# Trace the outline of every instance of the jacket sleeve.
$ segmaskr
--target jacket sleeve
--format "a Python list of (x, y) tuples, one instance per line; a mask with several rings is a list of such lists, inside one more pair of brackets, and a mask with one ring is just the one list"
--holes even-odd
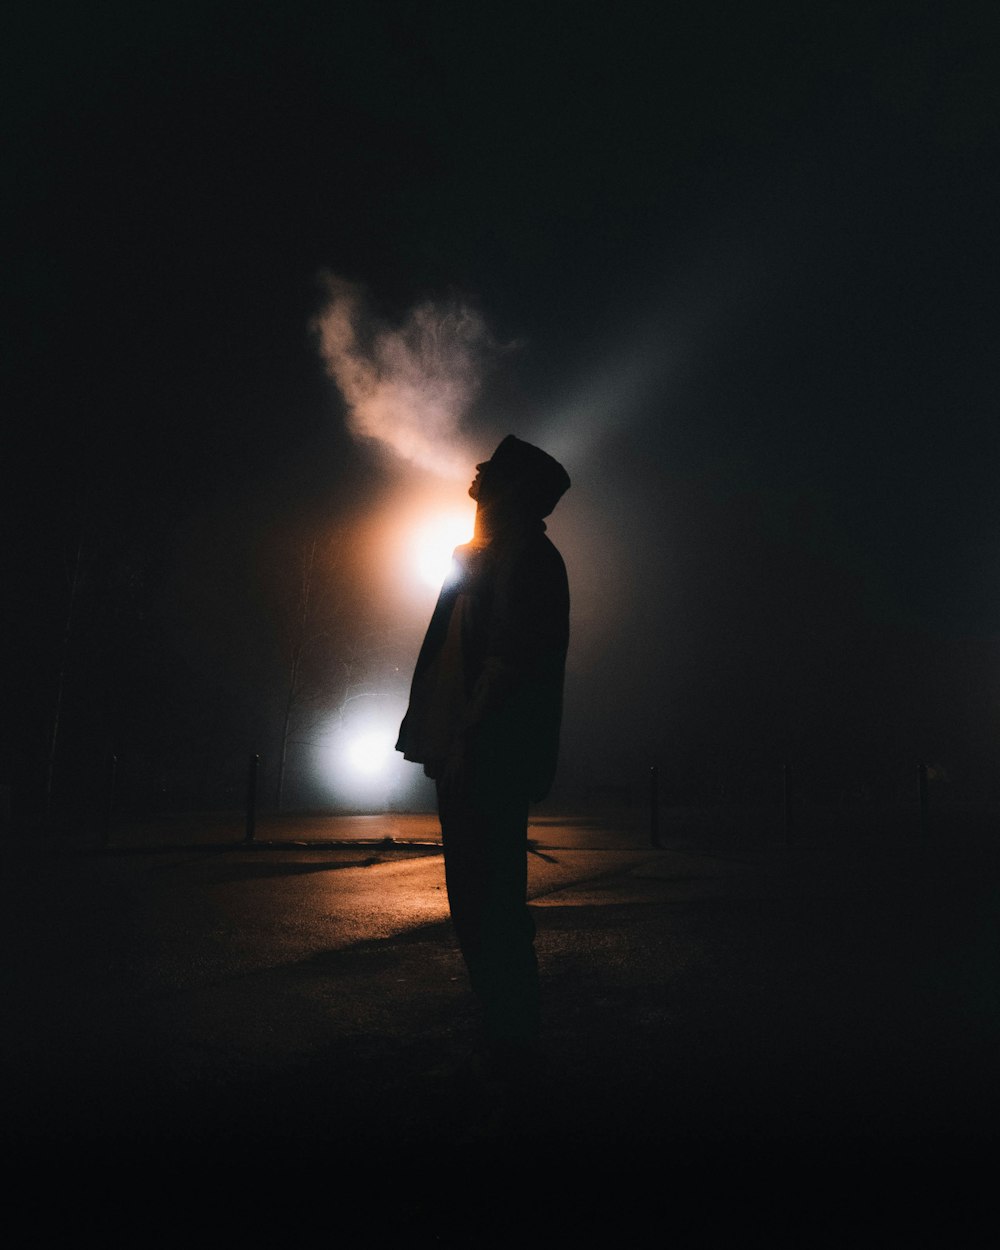
[(468, 740), (486, 740), (492, 749), (523, 758), (533, 773), (550, 777), (554, 770), (562, 702), (563, 678), (569, 626), (569, 598), (565, 567), (555, 547), (545, 538), (523, 549), (504, 554), (498, 561), (486, 632), (483, 664), (471, 693), (464, 729)]

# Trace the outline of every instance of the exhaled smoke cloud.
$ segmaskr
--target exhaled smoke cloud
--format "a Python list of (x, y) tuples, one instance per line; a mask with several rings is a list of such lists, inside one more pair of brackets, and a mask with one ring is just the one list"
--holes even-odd
[(327, 372), (337, 385), (346, 404), (349, 427), (356, 436), (376, 440), (402, 458), (442, 476), (460, 478), (468, 475), (470, 463), (463, 436), (463, 421), (478, 390), (484, 370), (499, 350), (481, 317), (463, 306), (425, 303), (413, 308), (399, 327), (392, 327), (373, 317), (357, 287), (334, 276), (323, 275), (330, 300), (314, 322)]

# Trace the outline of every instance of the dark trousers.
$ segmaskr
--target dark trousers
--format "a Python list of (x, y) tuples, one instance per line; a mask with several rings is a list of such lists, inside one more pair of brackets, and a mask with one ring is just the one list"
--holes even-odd
[(526, 904), (528, 787), (513, 784), (503, 776), (483, 776), (481, 770), (455, 789), (438, 784), (438, 805), (442, 834), (448, 898), (454, 927), (474, 992), (482, 1003), (487, 1037), (499, 1044), (531, 1044), (539, 1032), (538, 972), (534, 946), (535, 925)]

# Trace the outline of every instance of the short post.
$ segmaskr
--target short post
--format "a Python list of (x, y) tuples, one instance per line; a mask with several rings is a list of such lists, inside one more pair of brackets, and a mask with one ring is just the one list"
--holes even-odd
[(926, 847), (928, 843), (929, 829), (929, 792), (928, 779), (929, 771), (926, 763), (920, 763), (918, 770), (918, 784), (920, 819), (920, 832), (922, 845)]
[(115, 792), (116, 788), (117, 754), (111, 753), (109, 759), (106, 784), (105, 807), (103, 815), (102, 844), (106, 847), (110, 841), (114, 812)]
[(660, 847), (659, 824), (659, 784), (658, 769), (655, 765), (650, 768), (650, 791), (649, 795), (650, 809), (650, 835), (652, 847)]
[(247, 789), (245, 842), (249, 843), (254, 840), (257, 796), (257, 784), (260, 758), (259, 754), (252, 753), (249, 758), (249, 763)]
[(791, 839), (791, 799), (789, 781), (789, 767), (787, 763), (782, 763), (782, 831), (784, 844), (789, 846)]

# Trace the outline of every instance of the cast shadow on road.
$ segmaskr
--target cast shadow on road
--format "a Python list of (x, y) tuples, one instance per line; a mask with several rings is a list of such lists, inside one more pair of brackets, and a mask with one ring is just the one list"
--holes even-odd
[(217, 882), (278, 878), (355, 868), (365, 868), (399, 861), (390, 857), (374, 855), (363, 858), (344, 861), (328, 861), (316, 863), (264, 862), (229, 862), (219, 861), (211, 867), (207, 875)]
[(228, 879), (233, 880), (281, 877), (331, 871), (355, 867), (367, 867), (381, 862), (378, 857), (373, 856), (353, 863), (335, 862), (310, 864), (272, 863), (247, 863), (226, 865), (223, 875)]

